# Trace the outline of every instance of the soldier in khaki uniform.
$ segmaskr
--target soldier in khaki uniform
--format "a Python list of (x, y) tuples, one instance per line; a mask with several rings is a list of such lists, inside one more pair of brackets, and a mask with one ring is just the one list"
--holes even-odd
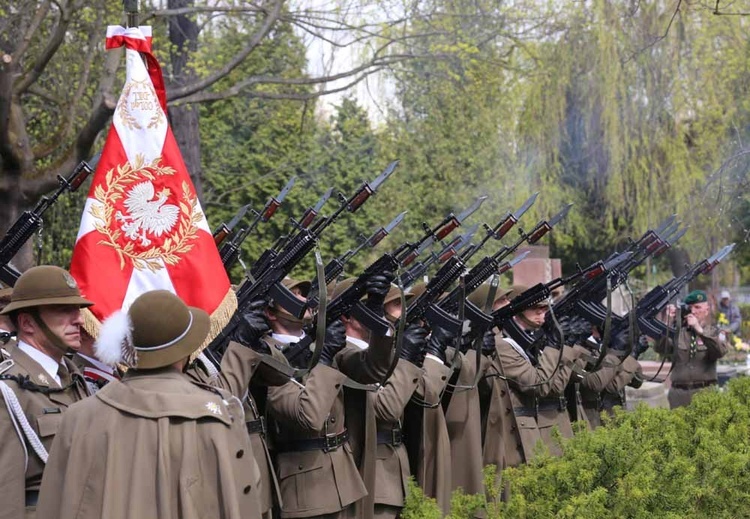
[[(76, 367), (65, 355), (80, 348), (82, 318), (80, 308), (94, 304), (82, 297), (75, 281), (66, 270), (52, 266), (37, 266), (26, 271), (16, 283), (10, 303), (2, 311), (3, 315), (10, 316), (18, 332), (18, 340), (6, 344), (3, 351), (10, 355), (0, 367), (0, 439), (0, 493), (2, 500), (0, 515), (3, 519), (18, 519), (35, 517), (40, 486), (48, 455), (62, 418), (72, 404), (88, 396), (86, 383)], [(24, 425), (30, 426), (31, 433), (24, 432)]]
[(443, 330), (436, 328), (431, 333), (424, 346), (425, 354), (423, 365), (424, 373), (418, 383), (412, 399), (405, 409), (404, 424), (410, 467), (417, 483), (428, 497), (435, 498), (445, 516), (449, 513), (452, 481), (452, 471), (450, 443), (445, 415), (442, 405), (442, 398), (453, 371), (453, 367), (447, 364), (446, 349), (452, 337)]
[[(355, 503), (355, 516), (362, 519), (372, 519), (374, 515), (375, 501), (376, 460), (378, 443), (376, 417), (374, 406), (374, 395), (378, 389), (378, 385), (362, 385), (347, 379), (344, 385), (345, 416), (347, 429), (354, 459), (367, 490), (367, 496)], [(395, 276), (388, 271), (371, 277), (368, 283), (368, 295), (364, 302), (373, 314), (385, 318), (384, 306), (393, 302), (396, 298), (400, 298), (400, 293), (397, 288), (391, 286), (391, 282)], [(346, 315), (341, 318), (346, 328), (346, 345), (339, 359), (343, 358), (349, 351), (349, 358), (354, 360), (369, 348), (370, 330), (352, 315)], [(348, 288), (356, 279), (351, 277), (337, 285), (332, 296), (334, 298)], [(384, 369), (383, 372), (368, 374), (367, 378), (375, 378), (380, 383), (385, 373)], [(355, 367), (340, 365), (339, 369), (350, 373)]]
[[(484, 494), (482, 435), (482, 425), (479, 390), (474, 384), (478, 379), (482, 379), (491, 365), (491, 360), (486, 354), (480, 354), (479, 370), (477, 371), (477, 353), (472, 344), (468, 345), (469, 349), (460, 353), (457, 359), (460, 364), (458, 376), (447, 406), (445, 415), (450, 441), (452, 460), (461, 460), (460, 463), (452, 463), (452, 489), (462, 488), (466, 494)], [(488, 297), (493, 299), (488, 303), (492, 312), (508, 303), (512, 289), (502, 289), (498, 287), (491, 297), (491, 285), (483, 284), (470, 295), (468, 300), (483, 310), (488, 302)], [(494, 352), (494, 341), (492, 341), (492, 352)]]
[(190, 355), (198, 349), (207, 336), (210, 323), (208, 314), (202, 310), (186, 306), (176, 295), (164, 290), (143, 293), (133, 303), (127, 313), (117, 312), (103, 323), (96, 347), (99, 358), (106, 362), (125, 361), (131, 368), (121, 380), (109, 383), (93, 397), (72, 407), (62, 420), (42, 484), (39, 507), (39, 518), (123, 519), (128, 518), (220, 517), (239, 519), (260, 518), (258, 487), (260, 478), (256, 464), (246, 462), (252, 448), (245, 427), (241, 402), (227, 392), (191, 381), (184, 373)]
[(643, 383), (641, 367), (637, 359), (632, 356), (627, 356), (617, 368), (615, 375), (600, 394), (600, 400), (599, 409), (593, 418), (589, 409), (585, 409), (592, 427), (595, 428), (601, 424), (601, 412), (605, 412), (612, 417), (614, 413), (614, 407), (618, 406), (625, 407), (625, 387), (630, 386), (638, 389)]
[(188, 375), (193, 379), (228, 391), (242, 401), (246, 428), (250, 436), (252, 451), (245, 454), (246, 463), (257, 464), (260, 475), (259, 493), (261, 514), (264, 519), (270, 519), (273, 514), (274, 501), (279, 502), (278, 484), (272, 466), (271, 457), (267, 443), (267, 433), (265, 419), (249, 389), (249, 383), (263, 387), (281, 385), (289, 382), (289, 378), (264, 363), (264, 353), (270, 353), (267, 346), (260, 342), (260, 338), (269, 328), (264, 316), (263, 305), (255, 304), (243, 316), (242, 322), (234, 334), (220, 360), (220, 367), (215, 365), (217, 355), (207, 356), (204, 352), (198, 356), (187, 371)]
[[(345, 402), (342, 388), (347, 377), (360, 384), (370, 384), (380, 381), (390, 366), (392, 337), (371, 336), (368, 349), (346, 348), (346, 338), (343, 322), (329, 327), (320, 361), (304, 378), (301, 384), (289, 384), (268, 389), (268, 412), (275, 420), (273, 445), (277, 455), (277, 471), (282, 499), (281, 518), (328, 516), (354, 517), (359, 511), (352, 505), (367, 495), (367, 490), (357, 467), (346, 424)], [(272, 348), (282, 352), (286, 347), (277, 348), (274, 344)]]
[[(498, 474), (503, 468), (517, 466), (532, 459), (542, 440), (553, 453), (560, 451), (550, 434), (552, 426), (556, 424), (560, 396), (566, 387), (578, 359), (586, 353), (585, 348), (577, 345), (573, 347), (563, 346), (560, 350), (547, 346), (535, 360), (512, 339), (496, 333), (496, 355), (490, 373), (495, 374), (484, 445), (484, 464), (494, 464), (498, 469)], [(540, 326), (543, 321), (546, 307), (528, 309), (515, 319), (523, 326)], [(516, 294), (525, 291), (525, 287), (513, 287)], [(549, 399), (555, 405), (547, 407), (545, 399)], [(540, 409), (540, 401), (545, 404)]]
[[(716, 362), (727, 353), (728, 347), (725, 334), (710, 324), (709, 306), (706, 293), (700, 290), (696, 290), (687, 295), (683, 303), (689, 307), (690, 312), (685, 318), (676, 347), (673, 340), (667, 337), (662, 338), (654, 345), (654, 350), (661, 355), (671, 357), (672, 369), (670, 376), (672, 383), (668, 396), (671, 408), (688, 405), (696, 392), (703, 388), (717, 384)], [(668, 320), (674, 320), (676, 311), (675, 307), (670, 305), (667, 314)]]
[[(394, 518), (399, 515), (404, 505), (408, 487), (408, 479), (411, 473), (407, 451), (403, 441), (402, 421), (405, 408), (416, 389), (424, 373), (421, 367), (424, 356), (423, 347), (427, 332), (418, 325), (405, 329), (399, 359), (392, 374), (376, 392), (370, 394), (376, 418), (377, 446), (375, 467), (374, 502), (374, 515), (378, 518)], [(393, 290), (387, 295), (384, 305), (387, 319), (394, 323), (401, 317), (402, 309), (399, 290)], [(413, 294), (405, 294), (407, 305)]]

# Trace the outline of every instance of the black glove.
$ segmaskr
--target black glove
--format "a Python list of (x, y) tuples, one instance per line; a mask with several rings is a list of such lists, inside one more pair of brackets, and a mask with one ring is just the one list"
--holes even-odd
[(446, 361), (446, 349), (453, 341), (455, 339), (455, 335), (444, 329), (439, 327), (435, 327), (432, 332), (425, 348), (425, 353), (434, 355), (444, 362)]
[(633, 350), (633, 355), (637, 360), (640, 355), (644, 353), (650, 346), (650, 344), (647, 335), (640, 335), (634, 345)]
[(394, 272), (385, 271), (371, 276), (366, 282), (365, 289), (367, 296), (367, 307), (381, 317), (384, 315), (383, 304), (386, 297), (391, 287), (391, 283), (395, 278)]
[(264, 312), (267, 303), (263, 298), (250, 303), (239, 324), (230, 337), (230, 339), (262, 353), (271, 354), (266, 342), (259, 340), (271, 330)]
[(411, 324), (404, 329), (402, 337), (402, 342), (400, 358), (405, 360), (421, 368), (423, 363), (425, 351), (424, 350), (427, 340), (428, 331), (417, 324)]
[(496, 340), (495, 333), (493, 330), (489, 330), (484, 333), (482, 340), (483, 340), (482, 349), (482, 354), (486, 356), (494, 356), (496, 352)]
[(341, 320), (337, 320), (326, 328), (324, 343), (319, 360), (320, 363), (329, 366), (333, 365), (333, 361), (336, 354), (343, 349), (346, 344), (346, 329), (344, 324)]
[(616, 351), (624, 352), (628, 350), (630, 343), (630, 336), (628, 328), (626, 328), (617, 333), (612, 335), (611, 340), (610, 349)]

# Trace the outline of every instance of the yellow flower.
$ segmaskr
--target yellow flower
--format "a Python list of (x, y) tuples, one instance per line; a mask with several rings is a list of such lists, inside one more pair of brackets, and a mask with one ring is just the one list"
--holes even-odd
[(718, 324), (721, 325), (727, 325), (730, 323), (729, 322), (725, 314), (722, 312), (723, 313), (719, 313), (717, 320)]

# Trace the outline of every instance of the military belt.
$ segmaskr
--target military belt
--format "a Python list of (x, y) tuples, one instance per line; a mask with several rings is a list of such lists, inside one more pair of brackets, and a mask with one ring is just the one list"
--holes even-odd
[(251, 421), (246, 422), (246, 426), (249, 434), (259, 434), (266, 435), (267, 431), (266, 425), (264, 417), (260, 417), (259, 419)]
[(718, 384), (717, 383), (717, 380), (710, 380), (708, 381), (701, 381), (678, 383), (672, 383), (672, 387), (683, 390), (689, 390), (702, 388)]
[(37, 506), (39, 497), (39, 490), (26, 490), (25, 495), (25, 507), (33, 507)]
[(562, 411), (567, 409), (567, 399), (563, 396), (557, 396), (555, 397), (547, 397), (539, 399), (537, 403), (537, 411), (546, 411), (553, 410)]
[(348, 430), (342, 432), (337, 434), (329, 434), (323, 437), (310, 439), (299, 440), (284, 442), (278, 442), (275, 446), (278, 453), (292, 452), (313, 451), (320, 450), (324, 452), (330, 452), (336, 450), (348, 441)]
[(377, 445), (391, 445), (395, 447), (401, 445), (403, 442), (403, 438), (402, 431), (400, 427), (394, 427), (393, 429), (385, 431), (377, 431)]
[(621, 406), (624, 404), (623, 399), (619, 394), (617, 395), (606, 393), (601, 395), (601, 409), (611, 409), (616, 406)]
[(536, 417), (536, 408), (530, 407), (514, 407), (513, 409), (515, 416), (520, 417)]

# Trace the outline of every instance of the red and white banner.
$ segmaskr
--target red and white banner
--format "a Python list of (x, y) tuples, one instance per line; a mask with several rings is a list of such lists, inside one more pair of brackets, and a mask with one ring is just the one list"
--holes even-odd
[(171, 290), (191, 306), (202, 308), (212, 316), (212, 331), (220, 331), (236, 307), (236, 300), (176, 141), (167, 120), (163, 78), (158, 63), (151, 53), (151, 27), (129, 28), (110, 26), (107, 31), (107, 48), (126, 47), (126, 81), (120, 96), (85, 206), (70, 268), (84, 295), (96, 303), (90, 310), (99, 322), (121, 308), (126, 309), (143, 292), (158, 289)]

